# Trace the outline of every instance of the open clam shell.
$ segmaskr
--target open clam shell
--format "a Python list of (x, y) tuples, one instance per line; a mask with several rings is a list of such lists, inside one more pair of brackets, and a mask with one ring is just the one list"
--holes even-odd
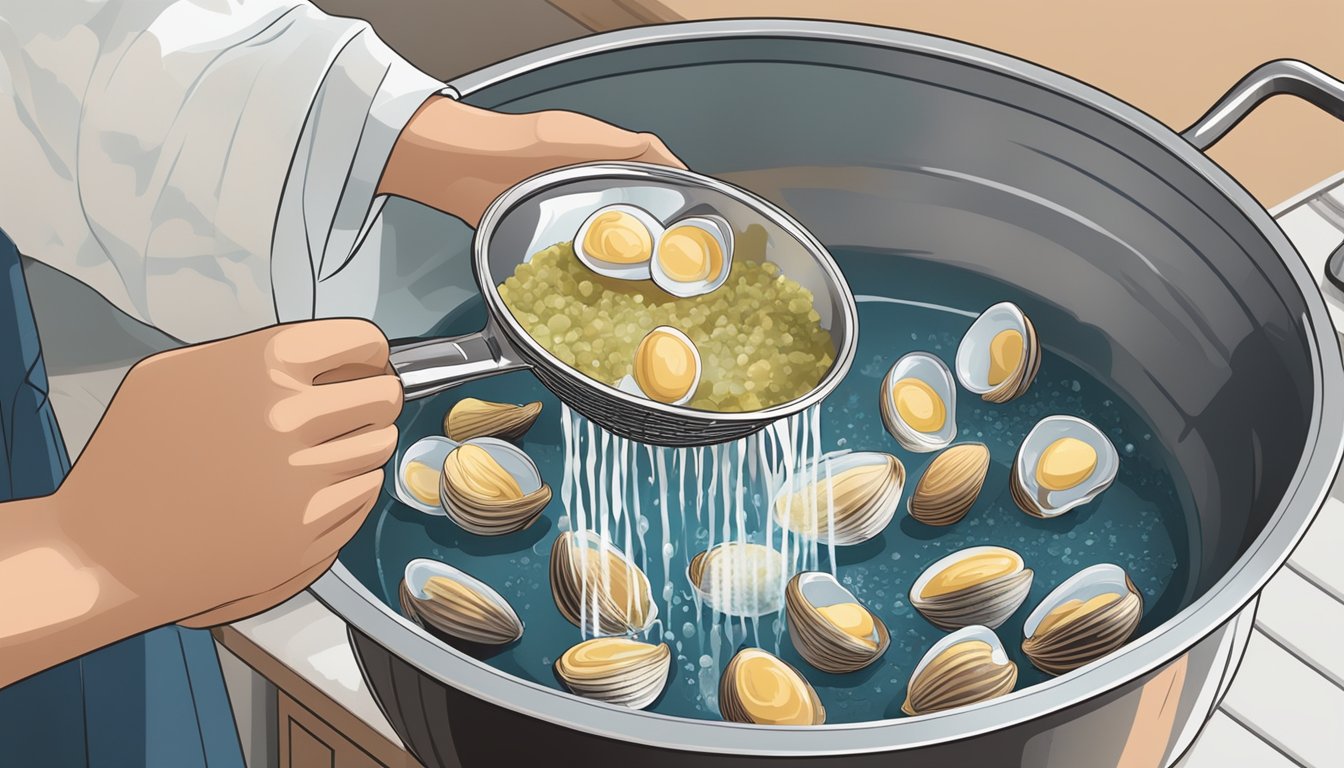
[(818, 669), (836, 674), (856, 671), (878, 659), (886, 650), (890, 642), (888, 630), (882, 620), (862, 605), (856, 597), (829, 573), (810, 571), (794, 575), (786, 589), (786, 618), (790, 639), (801, 656)]
[(968, 705), (994, 698), (1012, 692), (1019, 674), (1016, 665), (1009, 659), (1001, 642), (992, 629), (974, 624), (946, 636), (933, 645), (916, 667), (911, 677), (902, 710), (908, 715), (919, 715)]
[(747, 648), (738, 652), (724, 669), (719, 686), (719, 707), (723, 719), (732, 722), (766, 725), (820, 725), (825, 723), (825, 710), (811, 684), (793, 667), (765, 651), (755, 648)]
[(518, 640), (524, 632), (523, 623), (506, 599), (488, 585), (463, 571), (436, 560), (421, 558), (407, 564), (399, 591), (400, 602), (404, 614), (421, 625), (465, 641), (489, 645), (502, 645)]
[(922, 352), (911, 352), (896, 361), (882, 382), (879, 401), (881, 416), (888, 431), (905, 449), (917, 452), (929, 452), (939, 450), (950, 444), (956, 437), (956, 387), (951, 372), (938, 357)]
[(642, 709), (653, 703), (661, 694), (667, 682), (671, 664), (671, 650), (666, 643), (652, 644), (621, 637), (600, 637), (583, 641), (567, 650), (555, 663), (555, 672), (564, 685), (577, 695), (634, 709)]
[(756, 617), (767, 615), (782, 609), (784, 603), (783, 580), (787, 563), (779, 552), (767, 546), (751, 543), (725, 542), (701, 552), (691, 559), (687, 571), (688, 579), (702, 603), (711, 609), (731, 616)]
[[(1111, 485), (1118, 471), (1119, 459), (1113, 444), (1096, 426), (1072, 416), (1056, 415), (1041, 420), (1024, 439), (1016, 457), (1010, 475), (1010, 494), (1019, 507), (1032, 516), (1043, 518), (1056, 517), (1093, 500)], [(1090, 451), (1090, 464), (1077, 462), (1088, 462), (1088, 456), (1078, 457), (1079, 449), (1085, 454)], [(1065, 446), (1065, 450), (1057, 450), (1057, 446)]]
[(641, 208), (626, 204), (613, 204), (597, 209), (581, 225), (576, 234), (573, 245), (576, 257), (593, 272), (606, 277), (628, 280), (648, 280), (651, 276), (650, 266), (656, 244), (663, 233), (663, 227), (656, 217)]
[(1020, 607), (1028, 595), (1034, 577), (1033, 570), (1024, 567), (1022, 556), (1012, 550), (996, 546), (978, 546), (961, 550), (934, 562), (916, 580), (909, 594), (910, 604), (938, 628), (949, 631), (973, 625), (983, 625), (992, 629), (1000, 626)]
[(522, 405), (492, 402), (475, 398), (464, 398), (453, 405), (444, 418), (444, 431), (450, 440), (460, 442), (482, 437), (492, 437), (504, 440), (515, 440), (523, 436), (536, 420), (542, 409), (542, 402), (533, 402)]
[(1058, 675), (1089, 663), (1121, 647), (1135, 631), (1143, 615), (1143, 598), (1122, 567), (1113, 564), (1099, 564), (1080, 571), (1046, 596), (1025, 620), (1022, 649), (1035, 666), (1048, 673)]
[(880, 452), (849, 452), (826, 456), (796, 473), (777, 491), (774, 506), (775, 518), (781, 526), (808, 538), (841, 546), (862, 543), (881, 533), (888, 525), (898, 508), (906, 477), (903, 464), (893, 455)]
[(445, 515), (441, 502), (440, 484), (444, 461), (448, 455), (459, 444), (444, 437), (429, 436), (415, 442), (403, 452), (397, 463), (397, 474), (394, 488), (397, 498), (403, 503), (426, 514)]
[(709, 293), (721, 286), (727, 279), (731, 269), (734, 239), (733, 232), (727, 221), (720, 216), (708, 214), (683, 218), (668, 224), (666, 230), (659, 236), (650, 265), (650, 271), (653, 282), (665, 291), (677, 297), (691, 297)]
[(983, 486), (990, 464), (990, 452), (983, 443), (962, 443), (948, 448), (938, 455), (926, 468), (907, 503), (907, 510), (912, 517), (921, 523), (938, 526), (950, 525), (961, 520), (975, 503)]
[(969, 328), (959, 345), (956, 358), (957, 377), (964, 387), (989, 402), (1004, 403), (1025, 394), (1038, 372), (1041, 360), (1040, 345), (1033, 325), (1021, 309), (1011, 302), (1001, 302), (986, 309)]
[[(508, 442), (494, 438), (474, 438), (453, 449), (444, 460), (440, 483), (440, 494), (442, 506), (448, 517), (465, 530), (480, 535), (503, 535), (525, 529), (534, 522), (551, 499), (552, 491), (542, 479), (536, 464), (523, 450)], [(480, 449), (484, 454), (470, 450), (468, 446)]]
[(552, 595), (557, 607), (565, 618), (589, 635), (604, 636), (642, 633), (654, 622), (657, 612), (648, 578), (626, 554), (592, 531), (564, 532), (553, 543), (550, 561), (550, 576)]

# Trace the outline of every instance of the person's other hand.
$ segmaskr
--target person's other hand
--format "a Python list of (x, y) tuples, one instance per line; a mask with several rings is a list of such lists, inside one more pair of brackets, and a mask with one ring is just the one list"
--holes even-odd
[(176, 350), (145, 359), (130, 370), (90, 442), (58, 493), (62, 526), (97, 565), (138, 603), (149, 626), (177, 621), (190, 626), (208, 626), (244, 618), (289, 598), (320, 575), (364, 520), (382, 486), (383, 466), (395, 450), (403, 388), (388, 367), (388, 344), (381, 331), (366, 321), (342, 319), (282, 325), (225, 340)]
[(474, 228), (488, 205), (506, 189), (537, 173), (567, 165), (604, 160), (651, 162), (682, 168), (686, 167), (654, 134), (631, 132), (581, 114), (559, 111), (518, 114), (497, 113), (477, 108), (443, 97), (432, 97), (418, 110), (398, 137), (383, 173), (378, 192), (408, 198), (460, 217)]

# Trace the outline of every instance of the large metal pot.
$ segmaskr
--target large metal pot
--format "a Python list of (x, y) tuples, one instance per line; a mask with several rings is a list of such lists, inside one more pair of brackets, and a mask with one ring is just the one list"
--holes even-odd
[(807, 729), (751, 727), (614, 709), (511, 677), (416, 632), (337, 564), (314, 588), (317, 596), (345, 619), (367, 680), (404, 743), (429, 765), (618, 764), (622, 765), (763, 764), (791, 755), (820, 764), (889, 765), (957, 765), (1099, 766), (1168, 764), (1180, 757), (1225, 692), (1249, 634), (1258, 592), (1290, 552), (1324, 498), (1340, 459), (1344, 404), (1344, 368), (1324, 304), (1298, 256), (1266, 212), (1202, 152), (1264, 96), (1288, 90), (1344, 115), (1344, 87), (1303, 65), (1278, 61), (1252, 75), (1193, 129), (1180, 136), (1136, 109), (1060, 74), (990, 51), (930, 36), (862, 26), (757, 20), (678, 25), (614, 33), (539, 51), (462, 78), (451, 86), (472, 104), (511, 111), (566, 107), (662, 135), (693, 167), (749, 187), (791, 212), (829, 245), (900, 249), (903, 257), (935, 258), (1018, 285), (1037, 298), (1028, 311), (1055, 331), (1051, 349), (1115, 385), (1150, 421), (1189, 483), (1200, 522), (1189, 555), (1195, 583), (1178, 615), (1099, 664), (978, 706), (928, 717)]

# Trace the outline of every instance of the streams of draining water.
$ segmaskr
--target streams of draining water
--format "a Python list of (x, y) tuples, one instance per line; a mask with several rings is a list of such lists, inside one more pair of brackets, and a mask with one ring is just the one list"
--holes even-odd
[[(687, 594), (695, 604), (697, 628), (708, 615), (709, 631), (681, 630), (680, 656), (698, 660), (700, 693), (707, 707), (716, 708), (719, 673), (725, 655), (744, 642), (778, 653), (785, 622), (773, 620), (762, 638), (761, 621), (781, 609), (786, 582), (798, 571), (822, 569), (822, 551), (815, 538), (801, 536), (779, 525), (771, 511), (781, 490), (789, 488), (800, 471), (804, 482), (830, 478), (817, 475), (822, 462), (819, 407), (778, 421), (751, 437), (706, 448), (675, 449), (640, 445), (609, 433), (562, 404), (561, 427), (564, 468), (559, 495), (568, 525), (577, 537), (596, 536), (602, 552), (598, 577), (605, 587), (612, 577), (606, 550), (612, 546), (627, 554), (627, 583), (633, 584), (635, 564), (649, 575), (649, 519), (640, 507), (641, 485), (647, 482), (653, 489), (661, 537), (657, 551), (664, 583), (652, 583), (653, 600), (661, 603), (661, 617), (644, 633), (651, 642), (677, 639), (673, 607), (676, 593)], [(714, 560), (716, 579), (702, 578), (705, 594), (693, 588), (685, 571), (672, 572), (674, 555), (680, 552), (685, 563), (694, 555), (686, 550), (703, 539), (706, 551), (727, 544)], [(598, 635), (599, 603), (585, 579), (580, 632), (584, 639)], [(816, 494), (804, 494), (805, 529), (816, 530), (818, 510)], [(768, 568), (774, 557), (751, 557), (764, 554), (749, 543), (776, 553), (783, 567)], [(826, 545), (825, 566), (834, 574), (834, 544)], [(588, 547), (579, 549), (581, 570), (587, 572)], [(829, 542), (832, 515), (825, 514)]]

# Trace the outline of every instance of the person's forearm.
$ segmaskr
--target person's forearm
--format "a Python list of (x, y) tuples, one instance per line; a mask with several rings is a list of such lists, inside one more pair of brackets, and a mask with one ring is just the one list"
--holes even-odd
[(136, 599), (102, 569), (84, 561), (78, 542), (72, 541), (62, 525), (59, 495), (0, 504), (0, 688), (80, 655), (150, 628), (154, 623)]

